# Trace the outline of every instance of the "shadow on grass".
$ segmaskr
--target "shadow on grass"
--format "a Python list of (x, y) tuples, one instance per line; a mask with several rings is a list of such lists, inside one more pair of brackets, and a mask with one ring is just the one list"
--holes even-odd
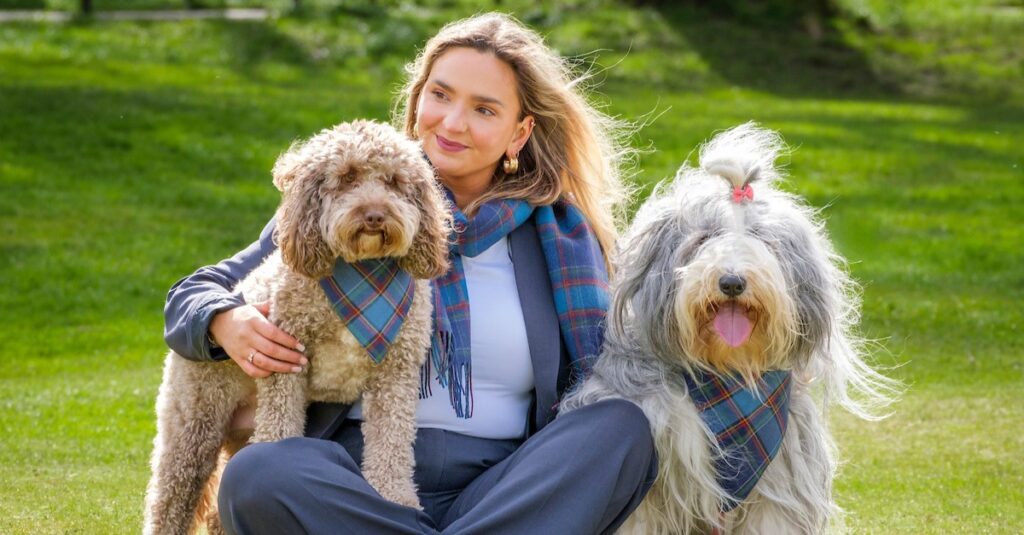
[(228, 55), (226, 66), (251, 80), (269, 82), (266, 66), (284, 66), (298, 70), (307, 78), (318, 78), (331, 69), (342, 68), (356, 73), (356, 77), (369, 73), (399, 73), (405, 63), (412, 60), (418, 47), (423, 44), (434, 28), (428, 24), (400, 17), (372, 16), (354, 21), (343, 14), (326, 13), (323, 20), (303, 21), (302, 25), (287, 26), (277, 21), (212, 21), (213, 29), (223, 41), (224, 49)]
[(294, 37), (282, 32), (274, 22), (262, 21), (215, 21), (210, 24), (223, 36), (226, 50), (230, 53), (230, 64), (236, 71), (252, 76), (255, 67), (262, 63), (273, 62), (283, 63), (306, 70), (315, 70), (316, 64), (311, 53), (304, 44)]
[(843, 42), (832, 22), (822, 22), (820, 39), (813, 39), (800, 19), (789, 16), (770, 18), (749, 17), (739, 20), (711, 7), (698, 7), (672, 4), (659, 6), (658, 11), (671, 28), (697, 52), (723, 80), (730, 84), (787, 97), (859, 97), (900, 96), (899, 89), (878, 79), (865, 55)]

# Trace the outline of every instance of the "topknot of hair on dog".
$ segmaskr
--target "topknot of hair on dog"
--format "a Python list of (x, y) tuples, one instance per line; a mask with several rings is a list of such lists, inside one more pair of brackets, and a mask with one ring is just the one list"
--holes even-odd
[(741, 188), (753, 182), (769, 184), (779, 178), (779, 174), (774, 165), (775, 160), (786, 147), (778, 132), (760, 127), (754, 122), (748, 122), (717, 135), (710, 141), (701, 147), (699, 159), (701, 167), (706, 173), (724, 178), (732, 188)]

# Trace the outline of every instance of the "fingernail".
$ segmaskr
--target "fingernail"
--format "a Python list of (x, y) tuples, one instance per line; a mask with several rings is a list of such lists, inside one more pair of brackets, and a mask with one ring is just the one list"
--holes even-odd
[(308, 359), (304, 357), (303, 357), (300, 362), (301, 365), (304, 366), (308, 364)]
[(306, 350), (305, 346), (301, 343), (298, 343), (297, 348), (300, 352), (304, 352)]
[(293, 367), (292, 368), (292, 372), (295, 373), (299, 373), (304, 369), (301, 367), (295, 366)]

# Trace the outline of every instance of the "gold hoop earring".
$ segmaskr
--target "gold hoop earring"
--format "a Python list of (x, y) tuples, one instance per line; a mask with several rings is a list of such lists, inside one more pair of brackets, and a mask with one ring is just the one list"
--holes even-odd
[(518, 159), (514, 157), (510, 157), (505, 161), (503, 163), (503, 169), (506, 174), (513, 174), (517, 172), (519, 167)]

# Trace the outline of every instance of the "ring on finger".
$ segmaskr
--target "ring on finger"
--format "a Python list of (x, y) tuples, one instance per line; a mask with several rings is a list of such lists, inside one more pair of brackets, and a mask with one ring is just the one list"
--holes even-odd
[(247, 358), (247, 360), (250, 364), (254, 364), (253, 363), (254, 358), (257, 353), (255, 350), (250, 352)]

